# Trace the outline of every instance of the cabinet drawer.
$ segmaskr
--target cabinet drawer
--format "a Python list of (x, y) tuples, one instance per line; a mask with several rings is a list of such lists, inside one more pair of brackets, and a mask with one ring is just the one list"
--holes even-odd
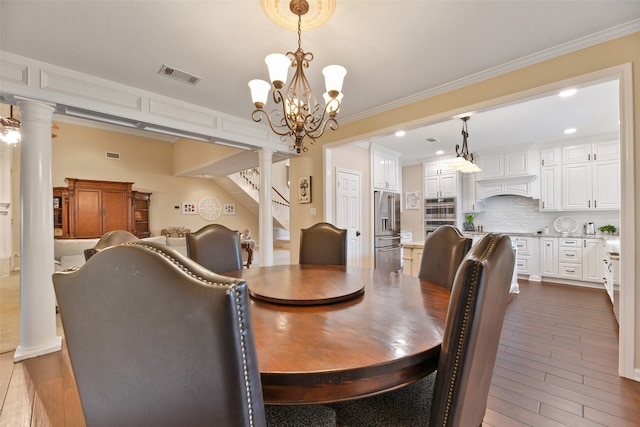
[(584, 239), (578, 238), (566, 238), (564, 237), (559, 239), (559, 246), (564, 247), (582, 247), (582, 240)]
[(530, 270), (529, 265), (530, 265), (530, 261), (529, 257), (522, 257), (518, 256), (516, 266), (516, 270), (518, 274), (530, 274)]
[(529, 254), (529, 240), (527, 239), (521, 238), (517, 238), (516, 243), (516, 244), (518, 255), (524, 255)]
[(559, 277), (562, 278), (577, 280), (582, 280), (582, 266), (578, 264), (560, 263), (559, 266)]
[(572, 248), (560, 247), (559, 250), (559, 261), (561, 262), (578, 263), (582, 264), (582, 248)]

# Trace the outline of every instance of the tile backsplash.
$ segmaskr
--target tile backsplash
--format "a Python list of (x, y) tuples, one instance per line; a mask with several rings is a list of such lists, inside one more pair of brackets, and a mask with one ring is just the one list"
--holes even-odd
[(519, 196), (498, 196), (485, 199), (483, 212), (476, 214), (474, 222), (476, 226), (481, 225), (484, 232), (528, 232), (533, 233), (543, 230), (545, 226), (549, 228), (550, 233), (555, 233), (554, 222), (559, 216), (569, 216), (575, 218), (578, 224), (577, 234), (583, 234), (583, 225), (589, 222), (594, 222), (597, 234), (601, 234), (597, 228), (603, 225), (611, 224), (619, 228), (620, 222), (620, 211), (574, 211), (540, 212), (538, 200)]

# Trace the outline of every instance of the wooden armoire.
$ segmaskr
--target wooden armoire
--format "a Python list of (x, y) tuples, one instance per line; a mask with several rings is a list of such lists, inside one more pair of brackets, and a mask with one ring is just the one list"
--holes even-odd
[(98, 238), (108, 231), (117, 230), (126, 230), (140, 237), (149, 237), (149, 214), (150, 193), (143, 193), (132, 191), (132, 182), (122, 182), (87, 180), (72, 178), (67, 178), (68, 187), (60, 187), (54, 188), (54, 225), (55, 237), (62, 238)]

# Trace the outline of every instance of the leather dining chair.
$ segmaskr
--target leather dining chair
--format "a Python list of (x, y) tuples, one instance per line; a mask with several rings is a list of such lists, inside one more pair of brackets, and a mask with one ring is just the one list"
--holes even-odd
[(510, 239), (507, 235), (489, 233), (484, 236), (467, 254), (460, 265), (452, 288), (437, 371), (403, 388), (371, 397), (329, 405), (336, 410), (338, 421), (342, 425), (353, 427), (399, 426), (404, 425), (469, 427), (481, 426), (484, 416), (510, 289), (511, 278), (515, 261)]
[(418, 278), (429, 281), (451, 290), (455, 275), (462, 260), (472, 246), (472, 239), (464, 237), (457, 228), (449, 225), (443, 225), (428, 235), (425, 241), (420, 266)]
[(300, 264), (331, 265), (347, 265), (347, 230), (338, 228), (329, 223), (322, 222), (305, 229), (301, 229), (299, 261)]
[(242, 269), (242, 260), (240, 231), (232, 230), (220, 224), (210, 224), (193, 233), (187, 233), (185, 236), (187, 253), (188, 257), (192, 259), (209, 270), (219, 273)]
[(246, 282), (214, 273), (161, 243), (137, 241), (99, 252), (76, 271), (53, 273), (53, 282), (60, 308), (64, 334), (86, 424), (90, 426), (199, 426), (206, 425), (227, 426), (304, 425), (306, 421), (322, 426), (335, 426), (335, 412), (323, 405), (269, 407), (265, 409)]
[(138, 240), (138, 237), (129, 232), (125, 230), (112, 230), (102, 235), (101, 237), (93, 248), (87, 249), (84, 250), (85, 261), (87, 261), (96, 253), (106, 248), (126, 243), (133, 241)]

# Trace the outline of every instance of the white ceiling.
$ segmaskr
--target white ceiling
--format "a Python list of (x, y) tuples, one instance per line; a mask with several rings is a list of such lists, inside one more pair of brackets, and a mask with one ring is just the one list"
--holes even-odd
[[(339, 120), (348, 121), (424, 96), (454, 82), (513, 68), (534, 58), (551, 57), (559, 46), (585, 44), (603, 34), (629, 33), (640, 29), (640, 0), (566, 1), (521, 0), (515, 1), (389, 0), (385, 1), (337, 0), (336, 12), (326, 25), (302, 33), (302, 48), (315, 54), (309, 69), (309, 78), (317, 93), (322, 92), (321, 68), (331, 63), (343, 64), (348, 71), (344, 87), (345, 98)], [(248, 119), (253, 109), (247, 83), (252, 78), (268, 78), (263, 59), (268, 53), (296, 50), (296, 33), (276, 26), (263, 14), (258, 0), (166, 1), (23, 1), (1, 0), (0, 5), (0, 50), (61, 66)], [(582, 132), (608, 133), (616, 127), (611, 96), (584, 90), (572, 100), (562, 100), (563, 112), (558, 114), (552, 98), (532, 101), (536, 112), (526, 111), (525, 116), (539, 118), (536, 122), (526, 121), (515, 106), (506, 111), (479, 113), (469, 121), (470, 147), (474, 151), (487, 140), (504, 145), (534, 140), (554, 140), (559, 128), (570, 125)], [(435, 137), (449, 145), (461, 142), (459, 121), (455, 120), (405, 135), (405, 140), (422, 147), (426, 137)], [(163, 63), (203, 78), (197, 86), (191, 86), (157, 74)], [(567, 113), (563, 107), (574, 102), (580, 110)], [(587, 99), (593, 99), (597, 110), (586, 110)], [(410, 156), (424, 156), (427, 151), (419, 151)]]

